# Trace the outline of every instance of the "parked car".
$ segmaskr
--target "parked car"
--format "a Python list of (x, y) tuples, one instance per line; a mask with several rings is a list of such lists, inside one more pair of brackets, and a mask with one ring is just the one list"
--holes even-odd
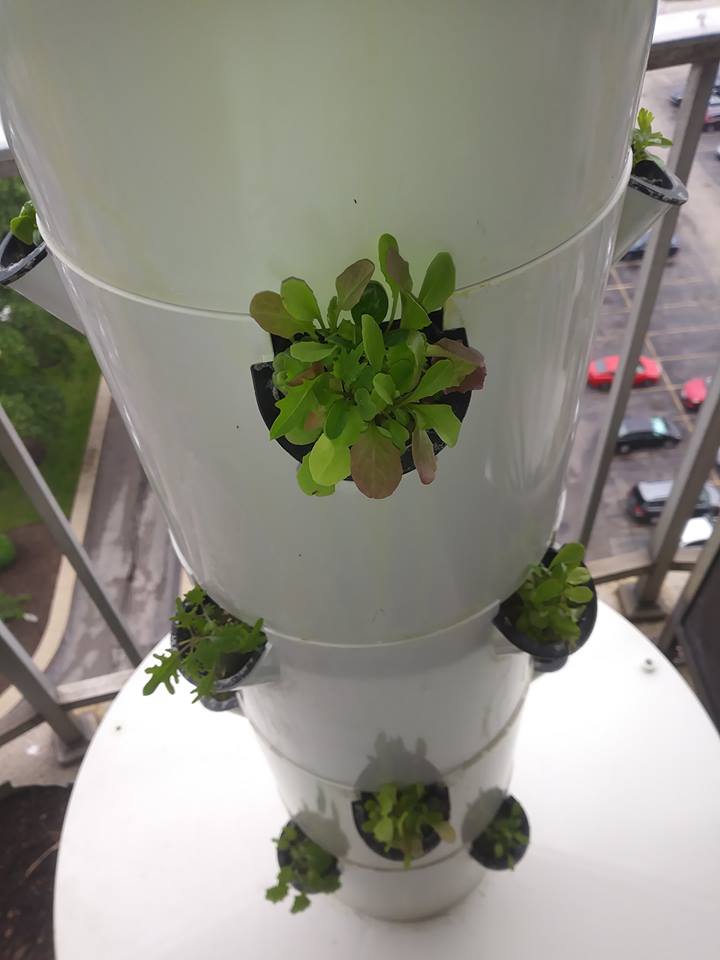
[(680, 393), (681, 400), (686, 409), (690, 411), (697, 411), (705, 400), (707, 395), (707, 390), (712, 378), (706, 377), (704, 378), (693, 378), (685, 382), (682, 387)]
[[(612, 383), (619, 364), (619, 355), (610, 355), (591, 362), (588, 367), (588, 374), (587, 381), (589, 386), (604, 389), (609, 389)], [(659, 382), (661, 371), (659, 364), (645, 356), (640, 356), (636, 369), (633, 384), (635, 386), (655, 384)]]
[(669, 448), (674, 447), (682, 440), (682, 435), (673, 423), (663, 417), (657, 416), (650, 417), (632, 417), (624, 418), (621, 424), (616, 442), (616, 452), (625, 454), (635, 449), (664, 447)]
[[(628, 496), (626, 506), (628, 514), (636, 521), (649, 523), (657, 519), (660, 515), (670, 495), (672, 487), (672, 481), (641, 481), (632, 487)], [(720, 513), (720, 495), (715, 487), (707, 482), (703, 487), (696, 503), (692, 516), (714, 518)]]
[[(670, 94), (670, 101), (674, 106), (679, 107), (682, 102), (684, 94), (684, 88), (677, 88)], [(715, 95), (720, 96), (720, 69), (716, 76), (715, 82), (710, 96)]]
[(683, 530), (679, 543), (680, 547), (687, 547), (702, 546), (708, 541), (714, 530), (714, 524), (706, 517), (693, 517), (687, 521)]
[[(650, 237), (651, 231), (648, 230), (628, 249), (621, 259), (624, 262), (636, 261), (643, 258)], [(680, 248), (678, 237), (673, 234), (668, 250), (668, 257), (672, 257), (676, 255)]]
[(720, 130), (720, 95), (713, 95), (709, 100), (703, 125), (703, 131)]

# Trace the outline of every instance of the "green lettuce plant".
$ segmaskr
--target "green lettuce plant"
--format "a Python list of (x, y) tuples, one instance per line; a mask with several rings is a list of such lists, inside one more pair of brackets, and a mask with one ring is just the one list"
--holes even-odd
[(312, 904), (307, 894), (332, 893), (338, 890), (341, 885), (336, 858), (309, 839), (291, 820), (283, 829), (280, 836), (273, 841), (287, 863), (279, 868), (276, 884), (266, 890), (266, 898), (275, 904), (287, 898), (291, 885), (300, 892), (294, 897), (290, 913), (300, 913)]
[(393, 783), (387, 783), (364, 802), (365, 819), (362, 824), (362, 829), (384, 845), (386, 852), (395, 849), (402, 851), (404, 867), (409, 868), (411, 861), (423, 854), (423, 828), (432, 828), (444, 842), (454, 842), (455, 831), (442, 813), (438, 799), (428, 793), (427, 786), (419, 784), (401, 787)]
[(36, 212), (33, 202), (29, 200), (24, 202), (18, 215), (14, 217), (10, 220), (10, 232), (19, 240), (29, 246), (36, 246), (42, 242), (42, 238), (37, 227)]
[(581, 634), (578, 623), (587, 605), (593, 599), (593, 593), (586, 585), (591, 579), (587, 569), (583, 564), (585, 548), (579, 543), (568, 543), (561, 548), (548, 566), (539, 563), (531, 566), (524, 581), (509, 602), (509, 614), (512, 621), (520, 632), (540, 643), (551, 644), (561, 642), (573, 650)]
[(649, 147), (667, 147), (672, 145), (672, 141), (659, 132), (652, 129), (654, 114), (646, 108), (640, 108), (637, 118), (637, 125), (633, 130), (631, 144), (633, 156), (633, 170), (643, 161), (652, 161), (662, 165), (662, 160), (658, 157), (647, 152)]
[(175, 629), (175, 646), (154, 657), (158, 662), (144, 670), (150, 677), (143, 689), (144, 695), (150, 695), (163, 684), (171, 695), (181, 673), (194, 684), (194, 701), (212, 695), (216, 682), (234, 674), (240, 667), (244, 656), (262, 647), (266, 641), (262, 620), (257, 620), (252, 627), (229, 614), (204, 593), (202, 587), (196, 586), (183, 597), (176, 600), (176, 611), (171, 621)]
[(13, 595), (8, 594), (0, 590), (0, 621), (7, 622), (14, 620), (22, 619), (26, 612), (25, 608), (31, 597), (29, 594)]
[(525, 821), (522, 809), (517, 801), (513, 797), (509, 804), (503, 804), (502, 812), (490, 823), (479, 839), (483, 848), (496, 861), (502, 863), (508, 868), (513, 869), (517, 863), (516, 858), (520, 851), (524, 852), (529, 843), (529, 837), (525, 827)]
[(421, 481), (427, 485), (436, 477), (436, 459), (428, 431), (433, 429), (448, 446), (456, 444), (461, 423), (443, 397), (448, 392), (482, 389), (486, 371), (484, 358), (478, 351), (445, 337), (430, 345), (422, 330), (430, 324), (429, 313), (441, 309), (455, 288), (455, 268), (450, 253), (438, 253), (428, 267), (419, 291), (415, 293), (408, 263), (401, 257), (396, 239), (387, 233), (379, 239), (378, 260), (388, 288), (372, 278), (376, 267), (367, 258), (351, 264), (336, 278), (336, 291), (323, 314), (313, 291), (304, 280), (290, 276), (282, 282), (280, 292), (264, 291), (253, 296), (249, 313), (264, 330), (294, 342), (274, 358), (273, 385), (282, 397), (277, 403), (279, 412), (270, 430), (271, 440), (285, 437), (294, 444), (313, 444), (297, 472), (298, 485), (307, 495), (332, 495), (336, 484), (349, 476), (365, 496), (380, 499), (392, 494), (402, 479), (401, 455), (409, 447)]

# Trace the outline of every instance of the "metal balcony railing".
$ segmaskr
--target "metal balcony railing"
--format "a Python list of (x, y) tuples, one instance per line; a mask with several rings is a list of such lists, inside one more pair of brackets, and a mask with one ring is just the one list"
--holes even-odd
[[(667, 504), (647, 550), (608, 558), (590, 563), (597, 582), (639, 576), (630, 598), (638, 611), (654, 603), (668, 569), (691, 569), (698, 558), (698, 550), (676, 551), (680, 533), (712, 465), (720, 440), (720, 374), (713, 381)], [(720, 58), (720, 6), (691, 14), (670, 14), (659, 17), (647, 69), (652, 70), (688, 63), (692, 67), (679, 116), (668, 166), (685, 182), (689, 176), (701, 132), (706, 106)], [(0, 718), (0, 744), (44, 719), (68, 747), (83, 747), (88, 733), (72, 710), (113, 697), (129, 674), (130, 670), (54, 688), (6, 627), (0, 622), (0, 672), (20, 690), (26, 701), (7, 718)], [(626, 408), (636, 365), (657, 297), (670, 242), (677, 220), (678, 208), (673, 206), (655, 228), (645, 254), (618, 368), (610, 396), (610, 411), (598, 445), (586, 501), (578, 519), (578, 539), (589, 541), (614, 450), (619, 425)], [(0, 454), (14, 471), (63, 553), (67, 556), (133, 667), (142, 657), (93, 570), (89, 559), (4, 412), (0, 409)], [(720, 546), (720, 525), (704, 551), (679, 605), (686, 607), (701, 572), (707, 569)], [(6, 145), (0, 141), (0, 178), (17, 173)], [(660, 639), (661, 648), (667, 649), (672, 641), (674, 616)]]

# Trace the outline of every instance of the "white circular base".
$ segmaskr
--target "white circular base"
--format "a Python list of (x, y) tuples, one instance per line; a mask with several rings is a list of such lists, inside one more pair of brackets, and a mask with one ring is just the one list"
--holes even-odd
[[(306, 913), (291, 916), (288, 902), (274, 906), (263, 898), (277, 871), (273, 843), (287, 817), (247, 722), (232, 713), (213, 714), (179, 695), (142, 698), (143, 672), (136, 673), (110, 709), (89, 750), (74, 789), (62, 835), (56, 882), (55, 923), (57, 960), (193, 960), (198, 957), (233, 960), (242, 955), (278, 958), (432, 960), (599, 959), (716, 960), (718, 939), (717, 866), (720, 860), (720, 741), (707, 716), (680, 676), (632, 626), (601, 604), (595, 636), (560, 673), (540, 678), (532, 686), (522, 722), (511, 789), (528, 812), (532, 830), (529, 852), (513, 873), (486, 872), (479, 888), (445, 915), (418, 923), (390, 923), (359, 915), (334, 896), (316, 896)], [(648, 655), (658, 664), (653, 673), (642, 670)]]

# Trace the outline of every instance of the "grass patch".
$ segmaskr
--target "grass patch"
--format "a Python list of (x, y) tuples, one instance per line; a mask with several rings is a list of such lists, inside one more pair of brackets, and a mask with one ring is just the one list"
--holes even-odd
[[(65, 409), (62, 426), (46, 444), (46, 455), (40, 467), (42, 474), (65, 513), (69, 515), (81, 468), (99, 380), (99, 370), (86, 339), (36, 307), (28, 306), (28, 302), (18, 295), (0, 288), (0, 310), (5, 307), (24, 312), (25, 317), (50, 334), (56, 331), (65, 341), (72, 355), (72, 362), (66, 366), (40, 368), (33, 372), (33, 381), (56, 386), (64, 397)], [(38, 515), (14, 476), (0, 459), (0, 532), (7, 532), (16, 527), (38, 521)], [(19, 177), (0, 181), (0, 234), (27, 196)]]
[[(56, 384), (65, 398), (66, 411), (62, 430), (47, 446), (47, 453), (40, 467), (41, 472), (64, 512), (69, 515), (81, 468), (99, 380), (99, 370), (86, 339), (79, 334), (68, 339), (73, 355), (73, 367), (68, 377), (51, 368), (37, 373), (46, 382)], [(38, 521), (38, 515), (12, 473), (4, 465), (0, 465), (0, 532), (7, 532), (18, 526)]]

